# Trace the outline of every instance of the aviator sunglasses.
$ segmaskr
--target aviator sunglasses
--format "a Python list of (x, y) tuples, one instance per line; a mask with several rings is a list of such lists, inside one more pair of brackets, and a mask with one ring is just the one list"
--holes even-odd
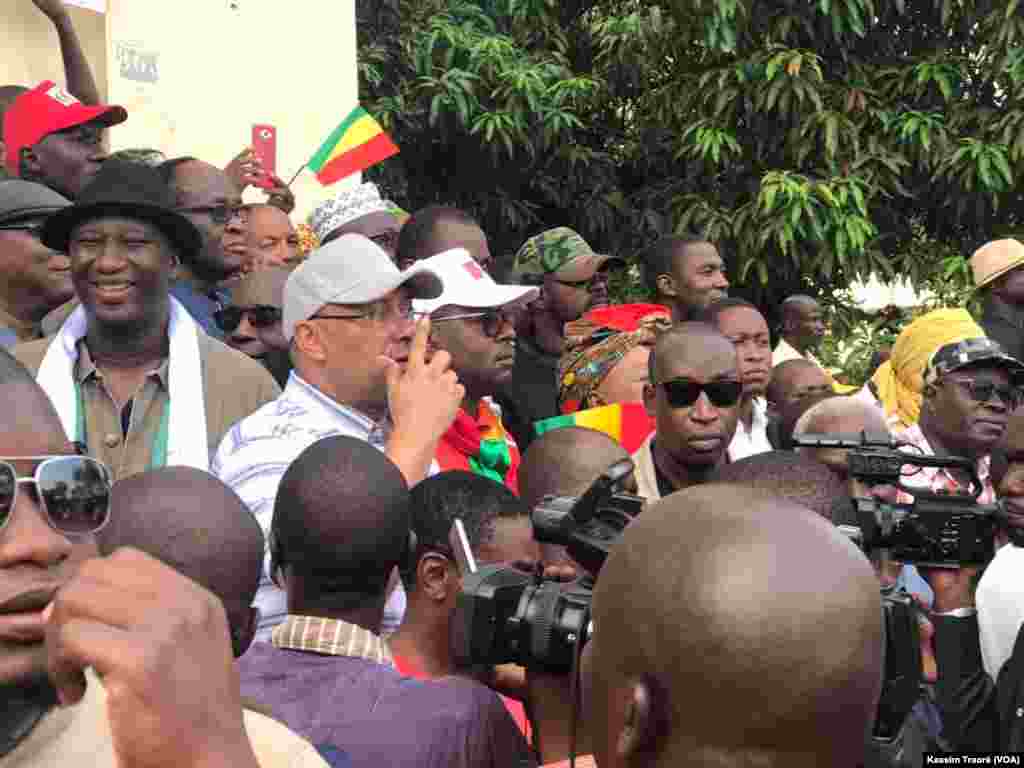
[[(109, 519), (112, 481), (109, 469), (97, 460), (82, 456), (59, 456), (53, 457), (37, 456), (0, 458), (0, 530), (4, 529), (12, 518), (20, 484), (35, 484), (40, 506), (52, 528), (64, 534), (78, 536), (96, 533), (104, 527)], [(19, 477), (14, 462), (40, 462), (30, 477)]]
[(233, 333), (240, 325), (243, 315), (247, 315), (251, 324), (257, 328), (266, 328), (282, 321), (282, 311), (276, 307), (263, 305), (265, 306), (244, 307), (231, 306), (218, 310), (214, 314), (214, 319), (218, 327), (226, 333)]
[(697, 401), (701, 393), (705, 393), (713, 406), (721, 408), (735, 406), (741, 397), (743, 387), (742, 383), (736, 380), (724, 380), (702, 383), (683, 379), (668, 380), (661, 384), (670, 407), (675, 408), (690, 407)]

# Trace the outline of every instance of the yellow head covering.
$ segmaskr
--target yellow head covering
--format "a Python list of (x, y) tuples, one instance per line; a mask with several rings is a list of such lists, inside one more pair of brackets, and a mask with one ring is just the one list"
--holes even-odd
[(938, 348), (945, 344), (986, 335), (965, 309), (939, 309), (921, 316), (903, 329), (893, 346), (890, 359), (880, 367), (872, 377), (876, 393), (884, 408), (887, 417), (894, 417), (894, 429), (904, 429), (916, 423), (919, 417), (923, 386), (923, 373), (929, 359)]

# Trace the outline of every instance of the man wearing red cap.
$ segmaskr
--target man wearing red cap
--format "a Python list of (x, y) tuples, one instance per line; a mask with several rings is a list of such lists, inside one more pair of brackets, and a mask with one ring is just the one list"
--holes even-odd
[(120, 123), (128, 118), (123, 107), (105, 105), (87, 106), (52, 81), (45, 81), (15, 100), (4, 114), (3, 135), (6, 146), (6, 167), (9, 172), (26, 180), (42, 183), (73, 201), (107, 157), (102, 143), (103, 129)]

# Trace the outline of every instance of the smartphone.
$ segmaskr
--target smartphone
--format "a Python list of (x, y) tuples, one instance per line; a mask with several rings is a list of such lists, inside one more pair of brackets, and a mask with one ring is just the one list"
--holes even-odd
[(455, 518), (449, 533), (449, 542), (458, 564), (462, 575), (477, 573), (477, 565), (469, 544), (464, 525), (460, 518)]
[(276, 151), (277, 135), (275, 126), (267, 124), (254, 124), (252, 130), (251, 145), (256, 156), (261, 162), (268, 175), (264, 179), (254, 182), (255, 186), (266, 189), (272, 188), (274, 184), (272, 178), (276, 173)]

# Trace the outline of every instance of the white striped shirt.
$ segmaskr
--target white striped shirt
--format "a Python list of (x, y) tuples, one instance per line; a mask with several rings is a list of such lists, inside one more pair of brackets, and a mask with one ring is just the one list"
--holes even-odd
[[(361, 412), (336, 402), (292, 372), (286, 387), (280, 396), (233, 426), (223, 439), (212, 462), (211, 471), (234, 491), (257, 517), (266, 538), (272, 521), (274, 503), (280, 481), (288, 467), (306, 448), (321, 439), (333, 436), (350, 436), (365, 440), (383, 452), (391, 429), (390, 422), (377, 423)], [(269, 549), (265, 554), (264, 567), (255, 602), (261, 613), (257, 640), (270, 641), (270, 631), (287, 617), (286, 595), (270, 579)], [(405, 594), (400, 582), (385, 606), (383, 634), (393, 632), (401, 621), (405, 608)], [(435, 474), (438, 468), (433, 464), (429, 474)]]

